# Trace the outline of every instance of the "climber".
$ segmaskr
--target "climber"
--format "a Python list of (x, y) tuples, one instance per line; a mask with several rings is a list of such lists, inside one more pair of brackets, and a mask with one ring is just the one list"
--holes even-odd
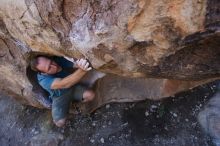
[(49, 97), (52, 101), (52, 117), (54, 122), (58, 127), (62, 127), (65, 125), (67, 114), (69, 110), (70, 103), (73, 101), (80, 102), (88, 102), (93, 100), (95, 96), (94, 91), (89, 88), (85, 85), (78, 82), (92, 69), (89, 62), (85, 59), (80, 59), (74, 62), (68, 60), (63, 57), (56, 56), (52, 57), (41, 55), (33, 58), (30, 62), (30, 66), (32, 70), (37, 72), (37, 78), (39, 83), (45, 90), (49, 92), (50, 96)]

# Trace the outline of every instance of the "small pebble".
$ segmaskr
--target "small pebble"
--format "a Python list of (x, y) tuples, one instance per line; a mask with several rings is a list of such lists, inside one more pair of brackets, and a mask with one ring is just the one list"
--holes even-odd
[(95, 121), (94, 123), (93, 121), (92, 126), (95, 127), (96, 125)]
[(34, 133), (35, 135), (40, 133), (38, 132), (40, 131), (35, 131)]
[(96, 141), (93, 139), (91, 139), (90, 142), (93, 143)]
[(155, 105), (151, 105), (152, 110), (153, 109), (157, 108), (157, 106)]
[(65, 132), (63, 128), (61, 131), (61, 133), (64, 133)]
[(173, 117), (177, 117), (177, 114), (171, 111), (170, 112), (171, 115), (172, 113)]
[(166, 126), (163, 128), (168, 131), (168, 127)]
[(110, 107), (110, 105), (108, 103), (106, 106), (106, 109), (109, 109)]
[(35, 132), (35, 128), (34, 127), (31, 131), (33, 134)]
[(122, 123), (121, 127), (126, 127), (128, 124), (128, 122), (127, 122), (123, 124)]
[(102, 138), (100, 139), (101, 143), (104, 143), (104, 138)]
[(147, 110), (145, 113), (146, 118), (148, 115), (149, 117), (149, 112)]
[(172, 114), (174, 115), (172, 116), (177, 117), (177, 114), (175, 113)]

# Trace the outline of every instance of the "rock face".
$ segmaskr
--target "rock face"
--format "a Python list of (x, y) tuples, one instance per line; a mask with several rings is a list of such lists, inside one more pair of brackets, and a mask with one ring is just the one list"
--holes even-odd
[[(27, 61), (25, 60), (25, 56), (33, 51), (55, 55), (59, 55), (73, 57), (87, 57), (91, 62), (94, 68), (100, 71), (130, 78), (137, 77), (145, 78), (143, 82), (137, 85), (144, 84), (148, 84), (147, 78), (164, 78), (153, 81), (149, 81), (155, 88), (145, 94), (145, 98), (150, 98), (157, 99), (162, 97), (171, 95), (177, 92), (211, 80), (220, 76), (220, 37), (219, 33), (220, 27), (220, 2), (217, 0), (175, 0), (171, 1), (167, 0), (156, 1), (148, 0), (99, 0), (95, 1), (77, 0), (50, 0), (46, 1), (40, 0), (0, 0), (0, 44), (0, 73), (1, 75), (0, 80), (3, 84), (0, 85), (0, 90), (34, 106), (40, 106), (39, 102), (32, 97), (40, 96), (32, 92), (32, 85), (26, 76)], [(154, 97), (158, 90), (162, 92)], [(125, 84), (132, 81), (128, 80)], [(188, 82), (179, 80), (188, 80)], [(196, 80), (199, 82), (190, 82)]]

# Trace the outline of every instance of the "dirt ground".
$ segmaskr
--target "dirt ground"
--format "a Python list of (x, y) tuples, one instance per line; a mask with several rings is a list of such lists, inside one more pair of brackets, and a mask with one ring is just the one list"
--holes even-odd
[(36, 109), (36, 108), (21, 105), (12, 99), (1, 95), (0, 102), (0, 124), (2, 125), (0, 128), (0, 140), (1, 146), (17, 146), (26, 145), (41, 146), (45, 145), (50, 146), (54, 146), (58, 145), (63, 146), (68, 146), (72, 145), (77, 146), (144, 146), (171, 146), (169, 145), (176, 146), (211, 146), (213, 145), (209, 136), (206, 135), (201, 128), (197, 120), (197, 116), (199, 112), (204, 106), (210, 98), (216, 91), (216, 81), (179, 94), (174, 97), (172, 97), (159, 101), (153, 101), (147, 100), (136, 103), (114, 103), (106, 105), (97, 110), (92, 115), (81, 115), (80, 113), (69, 116), (69, 120), (64, 128), (58, 128), (53, 125), (51, 118), (51, 114), (49, 110)]

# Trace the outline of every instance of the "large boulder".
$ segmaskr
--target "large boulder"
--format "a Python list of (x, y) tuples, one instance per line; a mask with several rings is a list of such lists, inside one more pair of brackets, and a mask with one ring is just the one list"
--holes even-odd
[[(95, 107), (104, 103), (115, 101), (131, 101), (142, 100), (146, 98), (159, 99), (193, 87), (200, 84), (214, 80), (220, 76), (220, 37), (219, 33), (220, 29), (220, 2), (217, 0), (171, 0), (152, 1), (148, 0), (93, 0), (89, 1), (83, 0), (50, 0), (46, 1), (40, 0), (0, 0), (0, 61), (0, 79), (1, 83), (0, 87), (0, 91), (13, 96), (25, 103), (40, 107), (44, 102), (39, 103), (38, 97), (46, 96), (37, 92), (33, 92), (33, 80), (30, 80), (30, 75), (27, 68), (28, 64), (26, 57), (34, 52), (71, 57), (85, 57), (89, 59), (94, 68), (105, 73), (115, 75), (108, 75), (99, 82), (104, 84), (98, 91), (100, 95), (107, 94), (119, 98), (103, 99), (107, 101), (100, 101)], [(125, 100), (127, 96), (123, 95), (121, 92), (134, 96)], [(113, 91), (114, 87), (118, 87), (114, 94), (106, 91)], [(135, 90), (129, 90), (129, 87), (141, 87)], [(109, 82), (115, 81), (110, 88)], [(128, 79), (138, 77), (143, 79)], [(31, 78), (36, 77), (32, 74)], [(125, 91), (121, 90), (127, 87)]]

